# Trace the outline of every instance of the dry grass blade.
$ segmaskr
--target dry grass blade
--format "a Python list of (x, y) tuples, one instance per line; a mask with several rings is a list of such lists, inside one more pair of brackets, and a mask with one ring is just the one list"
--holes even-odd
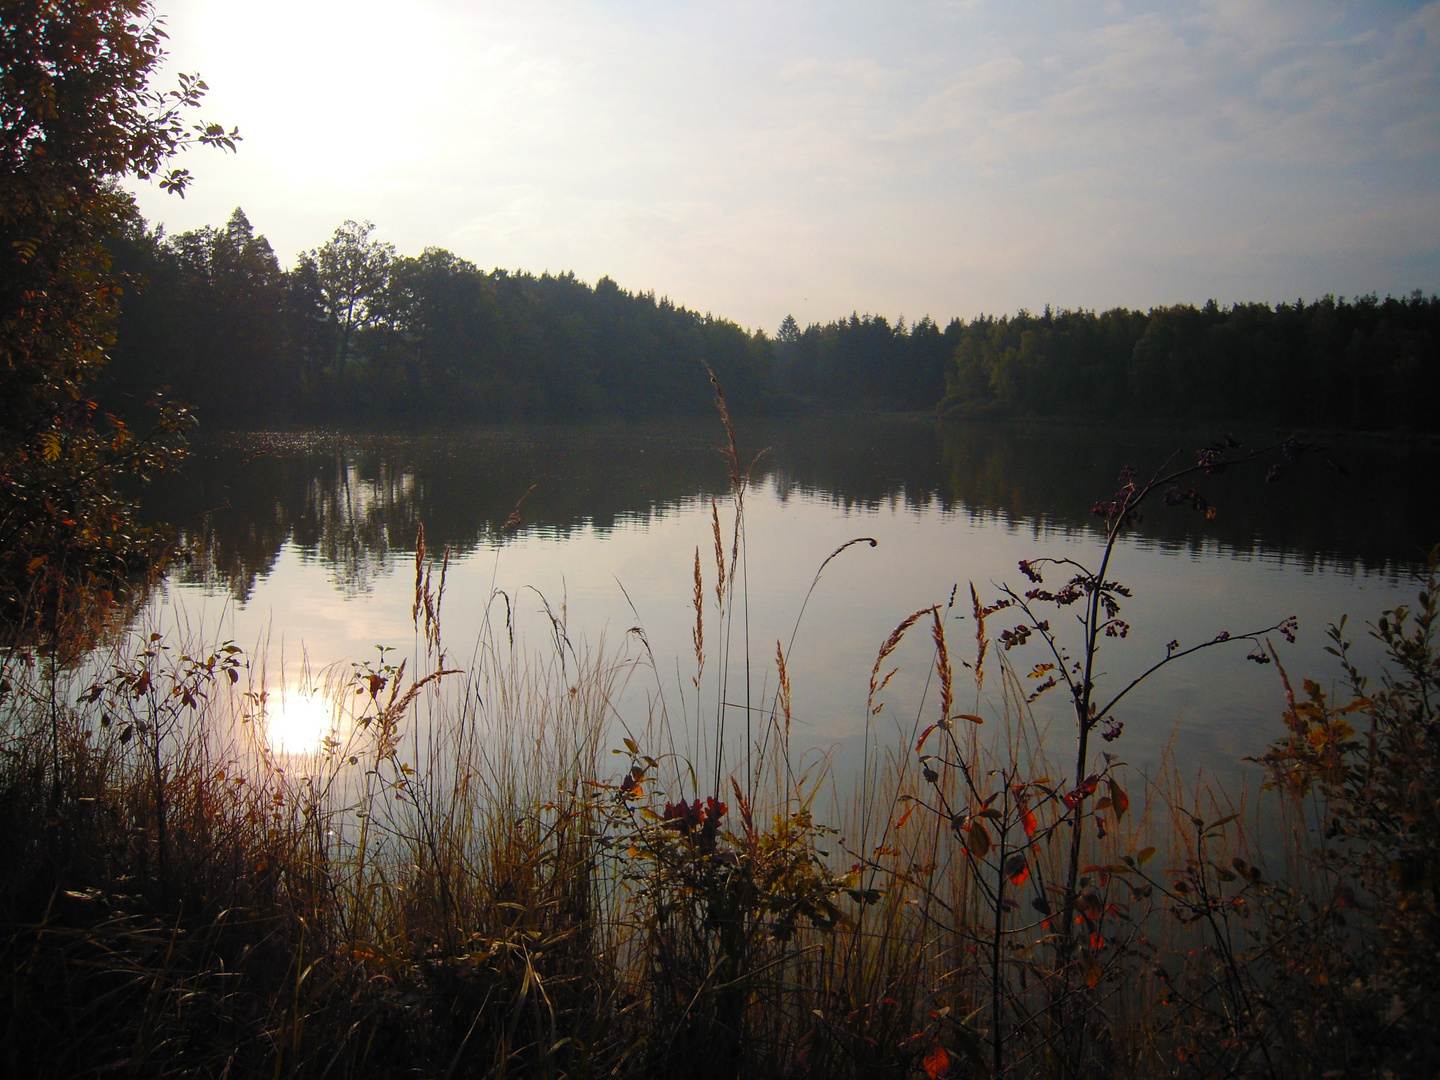
[(712, 513), (711, 520), (714, 545), (714, 553), (717, 571), (717, 580), (715, 588), (717, 607), (723, 609), (723, 600), (727, 577), (723, 543), (718, 511), (718, 505), (713, 495), (710, 500)]
[(727, 436), (727, 444), (723, 451), (730, 473), (732, 489), (737, 492), (742, 491), (743, 479), (734, 428), (722, 387), (713, 369), (706, 363), (705, 368), (716, 395), (715, 404)]
[(936, 653), (935, 664), (941, 690), (941, 721), (948, 721), (952, 715), (953, 701), (953, 675), (948, 650), (941, 608), (937, 606), (931, 612), (933, 620), (932, 632)]
[(788, 742), (791, 727), (792, 693), (790, 680), (786, 665), (784, 651), (780, 642), (777, 638), (776, 647), (776, 657), (778, 676), (779, 703), (785, 720), (785, 735)]
[(696, 662), (696, 673), (691, 680), (698, 691), (703, 673), (705, 657), (704, 652), (703, 599), (703, 582), (701, 568), (700, 550), (697, 545), (695, 552), (693, 574), (693, 604), (695, 615), (695, 624), (692, 630), (692, 640)]
[(538, 482), (531, 484), (520, 497), (502, 524), (501, 531), (502, 535), (518, 527), (522, 522), (521, 507), (530, 494), (538, 487)]
[(873, 706), (875, 696), (883, 685), (878, 675), (885, 661), (897, 648), (910, 628), (923, 617), (937, 610), (935, 606), (920, 609), (903, 620), (890, 634), (880, 648), (871, 672), (869, 684), (869, 705)]
[(423, 594), (423, 578), (425, 563), (425, 532), (423, 522), (418, 525), (415, 546), (415, 571), (414, 600), (412, 606), (412, 623), (418, 623)]
[(976, 656), (974, 667), (974, 674), (977, 693), (983, 690), (984, 680), (984, 664), (989, 642), (985, 632), (985, 610), (979, 598), (973, 580), (969, 584), (972, 601), (972, 611), (975, 622)]

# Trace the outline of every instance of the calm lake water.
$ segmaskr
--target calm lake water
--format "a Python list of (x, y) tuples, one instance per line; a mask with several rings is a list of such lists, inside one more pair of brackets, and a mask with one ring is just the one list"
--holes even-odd
[[(635, 650), (631, 626), (643, 626), (659, 671), (621, 707), (643, 710), (645, 694), (664, 693), (678, 715), (686, 697), (693, 712), (692, 594), (695, 551), (700, 550), (708, 595), (715, 581), (710, 499), (718, 499), (727, 537), (733, 516), (718, 424), (496, 428), (444, 435), (237, 434), (207, 436), (184, 471), (148, 492), (147, 512), (176, 524), (193, 556), (156, 596), (149, 618), (270, 650), (272, 671), (284, 655), (284, 679), (375, 656), (376, 644), (411, 649), (415, 537), (422, 522), (431, 552), (451, 548), (443, 624), (452, 658), (470, 655), (494, 587), (513, 600), (522, 645), (544, 650), (553, 630), (544, 607), (565, 615), (570, 638)], [(959, 593), (950, 639), (958, 659), (974, 652), (967, 582), (989, 600), (1003, 580), (1021, 585), (1016, 560), (1046, 555), (1094, 561), (1101, 545), (1089, 507), (1112, 492), (1122, 465), (1149, 473), (1177, 449), (1189, 461), (1210, 432), (1133, 432), (881, 419), (827, 418), (741, 427), (741, 455), (756, 460), (746, 504), (746, 584), (753, 702), (766, 700), (775, 687), (775, 641), (789, 641), (808, 588), (825, 557), (847, 540), (866, 535), (878, 544), (852, 546), (830, 564), (808, 603), (790, 655), (796, 739), (835, 750), (839, 773), (859, 761), (869, 675), (877, 649), (902, 617)], [(1361, 657), (1376, 657), (1359, 624), (1412, 597), (1426, 548), (1440, 538), (1433, 450), (1347, 442), (1296, 462), (1277, 485), (1262, 483), (1263, 468), (1202, 479), (1217, 516), (1153, 506), (1120, 550), (1112, 573), (1135, 590), (1124, 615), (1134, 628), (1128, 640), (1108, 643), (1102, 678), (1119, 685), (1158, 658), (1171, 638), (1185, 645), (1299, 616), (1301, 635), (1293, 647), (1276, 639), (1290, 673), (1333, 682), (1336, 666), (1323, 652), (1325, 626), (1348, 613)], [(1137, 766), (1151, 767), (1171, 748), (1187, 776), (1203, 768), (1232, 782), (1279, 731), (1282, 699), (1276, 669), (1248, 663), (1243, 643), (1172, 665), (1120, 706), (1125, 735), (1112, 747)], [(919, 708), (933, 711), (928, 634), (918, 630), (899, 660), (880, 731), (887, 741), (907, 739)], [(1038, 719), (1069, 733), (1067, 702), (1056, 691), (1035, 705)], [(728, 701), (743, 702), (741, 623), (736, 621)], [(1044, 658), (1035, 645), (1009, 656), (1022, 673)], [(974, 707), (974, 684), (961, 684), (959, 707)], [(521, 497), (519, 526), (501, 529)]]

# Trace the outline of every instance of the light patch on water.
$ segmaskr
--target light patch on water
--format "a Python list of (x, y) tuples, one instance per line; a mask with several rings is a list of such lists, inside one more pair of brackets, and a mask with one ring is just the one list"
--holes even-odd
[(322, 691), (308, 692), (298, 688), (288, 688), (267, 702), (265, 714), (266, 741), (275, 753), (294, 755), (313, 755), (321, 750), (327, 739), (335, 736), (338, 724), (334, 705)]

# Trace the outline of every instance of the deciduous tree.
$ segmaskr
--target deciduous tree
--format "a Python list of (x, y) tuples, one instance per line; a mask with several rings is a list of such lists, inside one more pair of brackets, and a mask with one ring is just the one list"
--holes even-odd
[(374, 224), (348, 220), (335, 230), (331, 240), (310, 255), (317, 269), (319, 283), (330, 319), (336, 327), (336, 366), (342, 373), (350, 359), (356, 331), (374, 323), (383, 310), (383, 300), (395, 255), (394, 245), (371, 239)]
[(133, 200), (119, 185), (122, 178), (157, 178), (161, 188), (183, 195), (191, 175), (169, 165), (175, 153), (195, 143), (234, 149), (238, 132), (186, 120), (207, 89), (198, 76), (181, 75), (174, 90), (152, 90), (151, 79), (163, 57), (165, 36), (149, 0), (7, 0), (0, 8), (0, 621), (13, 622), (23, 611), (58, 610), (57, 598), (93, 586), (108, 590), (148, 554), (130, 505), (115, 489), (122, 475), (144, 475), (170, 462), (187, 418), (179, 408), (164, 406), (153, 431), (137, 437), (123, 422), (100, 414), (88, 391), (111, 343), (121, 283), (112, 276), (105, 242), (136, 216)]

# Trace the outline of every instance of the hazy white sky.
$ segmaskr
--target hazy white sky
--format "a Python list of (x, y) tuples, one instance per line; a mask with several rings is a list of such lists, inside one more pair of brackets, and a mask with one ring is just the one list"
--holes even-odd
[(859, 311), (940, 319), (1053, 305), (1099, 307), (1440, 289), (1440, 2), (1280, 0), (1127, 3), (1122, 0), (957, 0), (691, 3), (686, 0), (385, 0), (158, 0), (171, 36), (172, 68), (200, 71), (212, 88), (202, 115), (239, 125), (245, 140), (237, 157), (196, 151), (184, 161), (198, 180), (185, 202), (137, 184), (143, 213), (174, 231), (222, 221), (239, 204), (288, 265), (297, 252), (320, 244), (343, 218), (370, 219), (405, 254), (441, 245), (481, 265), (602, 277), (772, 331), (788, 311), (805, 323)]

